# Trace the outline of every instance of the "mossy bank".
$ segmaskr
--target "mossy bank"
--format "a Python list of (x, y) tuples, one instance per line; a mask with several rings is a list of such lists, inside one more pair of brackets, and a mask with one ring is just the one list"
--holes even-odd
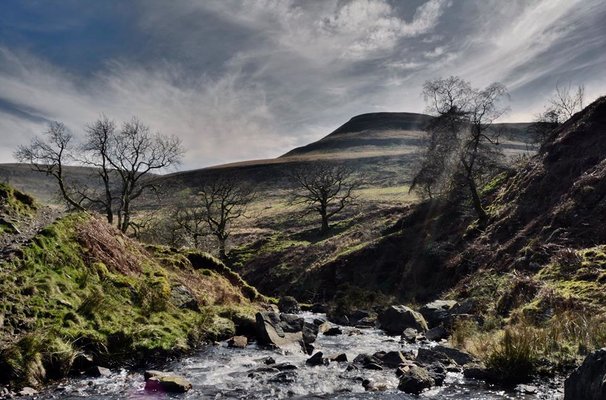
[(205, 341), (232, 336), (238, 327), (233, 321), (245, 321), (255, 313), (257, 302), (263, 300), (256, 290), (216, 259), (204, 253), (157, 246), (145, 247), (123, 235), (100, 219), (84, 213), (67, 215), (44, 229), (10, 258), (0, 261), (0, 384), (40, 386), (50, 379), (56, 379), (78, 371), (90, 364), (109, 366), (133, 366), (146, 364), (191, 350)]

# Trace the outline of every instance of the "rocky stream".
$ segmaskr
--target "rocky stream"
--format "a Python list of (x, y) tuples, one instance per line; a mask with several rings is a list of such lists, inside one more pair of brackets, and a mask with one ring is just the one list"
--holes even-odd
[[(325, 315), (306, 312), (297, 316), (303, 318), (307, 326), (319, 327), (310, 355), (303, 352), (298, 344), (283, 343), (280, 348), (270, 348), (253, 343), (239, 343), (237, 339), (210, 345), (187, 357), (166, 365), (164, 370), (183, 378), (188, 386), (185, 394), (169, 393), (146, 382), (143, 371), (102, 371), (97, 378), (76, 378), (60, 383), (37, 396), (42, 399), (152, 399), (171, 398), (194, 399), (281, 399), (285, 398), (306, 399), (417, 399), (417, 394), (407, 394), (402, 389), (402, 377), (421, 365), (423, 370), (421, 374), (412, 374), (412, 392), (419, 390), (421, 398), (448, 399), (563, 399), (563, 383), (559, 380), (550, 380), (507, 388), (499, 388), (478, 380), (464, 377), (461, 366), (455, 360), (457, 355), (446, 356), (439, 350), (446, 346), (437, 342), (422, 339), (411, 343), (398, 336), (390, 336), (375, 327), (355, 327), (326, 323)], [(422, 382), (427, 371), (432, 383), (425, 387)]]

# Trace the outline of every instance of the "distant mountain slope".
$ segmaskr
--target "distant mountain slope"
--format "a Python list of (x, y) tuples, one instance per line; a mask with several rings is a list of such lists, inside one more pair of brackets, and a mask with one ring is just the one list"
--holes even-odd
[[(288, 184), (285, 172), (298, 164), (321, 160), (343, 163), (356, 172), (373, 186), (390, 187), (406, 185), (410, 179), (411, 166), (418, 160), (419, 151), (425, 143), (424, 129), (432, 117), (424, 114), (387, 112), (357, 115), (325, 137), (308, 145), (296, 148), (275, 159), (255, 160), (244, 161), (194, 170), (177, 172), (159, 177), (161, 182), (196, 188), (207, 177), (224, 173), (237, 174), (239, 178), (272, 190), (282, 188)], [(55, 196), (56, 186), (52, 178), (31, 170), (28, 166), (20, 164), (0, 164), (0, 182), (9, 183), (19, 189), (33, 194), (39, 199), (48, 202)], [(501, 140), (504, 152), (510, 156), (534, 151), (527, 145), (527, 123), (517, 124), (499, 124), (494, 126), (502, 133)], [(90, 182), (91, 169), (83, 167), (68, 167), (68, 176), (79, 182)]]
[[(318, 141), (293, 149), (279, 158), (284, 159), (316, 156), (320, 158), (329, 154), (343, 159), (369, 157), (379, 155), (391, 155), (415, 153), (425, 142), (425, 135), (424, 130), (434, 117), (425, 114), (409, 113), (382, 112), (357, 115), (331, 133)], [(501, 135), (501, 142), (506, 153), (511, 155), (528, 150), (528, 123), (513, 123), (511, 124), (496, 124), (495, 127)]]

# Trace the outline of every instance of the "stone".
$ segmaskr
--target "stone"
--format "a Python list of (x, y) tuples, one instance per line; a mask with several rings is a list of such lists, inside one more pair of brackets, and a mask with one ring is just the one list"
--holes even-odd
[(306, 361), (306, 365), (311, 366), (329, 365), (329, 360), (323, 357), (323, 353), (321, 352), (317, 352), (311, 357)]
[(189, 309), (195, 311), (200, 311), (199, 304), (196, 298), (190, 290), (190, 289), (183, 285), (176, 285), (171, 288), (171, 303), (180, 308)]
[(459, 365), (463, 366), (474, 361), (473, 356), (466, 352), (452, 347), (442, 345), (438, 345), (432, 348), (432, 349), (445, 355), (456, 362)]
[(445, 354), (441, 352), (434, 350), (434, 348), (419, 348), (417, 353), (416, 360), (418, 362), (425, 365), (429, 365), (434, 363), (439, 362), (445, 365), (451, 364), (453, 361)]
[(409, 328), (413, 328), (419, 331), (424, 332), (428, 330), (427, 323), (421, 314), (403, 305), (392, 305), (386, 309), (380, 314), (378, 319), (381, 328), (389, 334), (402, 334), (405, 329)]
[(33, 396), (38, 394), (38, 391), (30, 387), (23, 387), (18, 393), (19, 396)]
[(522, 393), (525, 394), (536, 394), (538, 393), (538, 389), (536, 386), (524, 384), (522, 384), (517, 386), (517, 391)]
[(398, 389), (406, 393), (418, 395), (423, 391), (430, 388), (434, 385), (434, 381), (426, 369), (413, 365), (408, 368), (408, 370), (403, 372), (399, 382)]
[(144, 372), (145, 383), (145, 390), (147, 391), (173, 393), (184, 393), (188, 391), (192, 388), (192, 384), (185, 378), (175, 374), (154, 370), (149, 370)]
[(412, 328), (408, 328), (403, 331), (403, 332), (401, 336), (402, 339), (408, 343), (414, 343), (416, 342), (418, 333), (416, 329)]
[(564, 400), (572, 400), (576, 399), (591, 400), (606, 399), (606, 347), (593, 352), (587, 356), (581, 365), (565, 380), (564, 389)]
[(230, 339), (227, 341), (228, 347), (235, 348), (239, 348), (244, 349), (248, 344), (248, 339), (244, 336), (235, 336)]
[(421, 307), (419, 311), (423, 316), (427, 322), (430, 327), (435, 327), (448, 320), (451, 314), (451, 310), (458, 305), (458, 302), (453, 300), (438, 300), (428, 303)]
[(340, 335), (343, 333), (341, 329), (338, 327), (333, 327), (323, 332), (323, 335), (328, 336), (335, 336)]
[(385, 391), (389, 388), (389, 384), (386, 382), (375, 382), (374, 380), (370, 379), (364, 379), (362, 383), (363, 386), (366, 391), (373, 392), (381, 392)]
[(344, 353), (340, 353), (342, 354), (337, 354), (329, 356), (328, 355), (328, 359), (332, 362), (348, 362), (348, 358), (346, 354)]
[(265, 365), (269, 365), (276, 364), (276, 362), (274, 358), (270, 356), (269, 356), (262, 359), (261, 360)]
[(449, 334), (449, 333), (444, 327), (440, 326), (436, 326), (436, 327), (429, 329), (425, 334), (426, 339), (430, 341), (440, 341), (440, 340), (448, 338)]
[(438, 362), (428, 366), (427, 370), (431, 378), (433, 379), (436, 386), (442, 386), (446, 378), (447, 370), (443, 364)]
[(381, 360), (382, 365), (392, 369), (398, 368), (401, 364), (406, 362), (407, 360), (402, 352), (398, 351), (392, 351), (385, 353), (380, 357), (376, 353), (375, 356)]
[(257, 339), (260, 344), (278, 347), (287, 347), (294, 344), (304, 345), (302, 330), (305, 322), (302, 318), (295, 319), (287, 314), (279, 314), (271, 312), (260, 312), (256, 314)]
[(319, 332), (319, 326), (313, 323), (305, 322), (304, 323), (302, 331), (304, 343), (309, 344), (314, 343), (316, 339)]
[(279, 300), (278, 304), (278, 308), (281, 313), (296, 314), (301, 312), (301, 308), (298, 302), (294, 297), (290, 296), (282, 296)]

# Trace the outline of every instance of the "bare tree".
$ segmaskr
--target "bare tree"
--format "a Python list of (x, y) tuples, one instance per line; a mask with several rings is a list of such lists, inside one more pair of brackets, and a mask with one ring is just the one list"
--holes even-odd
[[(19, 147), (14, 156), (21, 162), (28, 162), (37, 170), (55, 178), (64, 199), (71, 208), (102, 210), (110, 223), (115, 222), (121, 231), (126, 232), (131, 225), (132, 203), (147, 190), (154, 187), (153, 180), (149, 179), (152, 173), (179, 163), (183, 152), (180, 140), (175, 137), (151, 133), (149, 128), (134, 118), (117, 130), (114, 123), (104, 116), (86, 128), (86, 137), (81, 147), (73, 144), (73, 137), (65, 128), (63, 124), (56, 122), (51, 124), (47, 133), (47, 139), (35, 138), (29, 146)], [(79, 186), (67, 184), (63, 168), (68, 161), (93, 167), (100, 182)], [(99, 194), (98, 186), (103, 188)], [(77, 148), (79, 156), (75, 156)]]
[(455, 76), (443, 79), (438, 79), (425, 82), (423, 94), (428, 106), (428, 111), (437, 116), (428, 128), (429, 144), (424, 160), (411, 185), (411, 190), (425, 186), (425, 191), (432, 188), (445, 179), (453, 183), (453, 178), (467, 186), (473, 207), (481, 224), (486, 223), (487, 215), (483, 207), (478, 188), (478, 180), (486, 171), (497, 165), (501, 154), (497, 146), (499, 133), (492, 128), (492, 123), (508, 110), (501, 106), (501, 100), (508, 95), (503, 84), (494, 83), (483, 89), (475, 89), (465, 80)]
[(115, 172), (109, 159), (112, 151), (111, 147), (112, 139), (115, 135), (115, 123), (102, 115), (99, 119), (86, 127), (86, 132), (85, 141), (82, 147), (84, 155), (82, 162), (87, 165), (93, 166), (98, 177), (102, 181), (102, 195), (88, 195), (85, 191), (81, 191), (81, 195), (87, 198), (90, 204), (99, 204), (106, 215), (108, 223), (113, 224), (114, 220), (114, 200), (115, 194), (112, 185), (113, 181), (112, 176)]
[(69, 190), (64, 171), (66, 164), (73, 160), (72, 154), (73, 146), (73, 135), (66, 128), (64, 124), (56, 121), (50, 123), (48, 128), (43, 137), (35, 137), (29, 146), (19, 146), (13, 155), (18, 161), (30, 164), (34, 170), (55, 178), (58, 185), (60, 194), (69, 207), (80, 210), (84, 209), (80, 200), (75, 199), (73, 194)]
[(218, 176), (210, 179), (202, 185), (197, 195), (198, 200), (194, 204), (194, 208), (188, 212), (196, 219), (201, 218), (206, 222), (211, 234), (216, 237), (219, 245), (219, 255), (221, 259), (226, 260), (226, 245), (231, 232), (232, 223), (237, 219), (246, 216), (247, 209), (249, 205), (255, 198), (255, 193), (252, 187), (244, 184), (232, 176)]
[(583, 85), (579, 85), (573, 90), (571, 83), (564, 87), (557, 84), (556, 87), (555, 92), (549, 101), (551, 111), (557, 113), (561, 122), (569, 119), (577, 112), (583, 109), (584, 103), (584, 95), (585, 89)]
[(304, 204), (310, 213), (318, 213), (321, 218), (321, 228), (320, 232), (324, 234), (328, 232), (330, 228), (330, 220), (348, 206), (353, 204), (354, 199), (353, 192), (360, 184), (353, 180), (353, 176), (352, 171), (340, 165), (331, 165), (327, 163), (317, 163), (315, 164), (307, 165), (294, 169), (290, 174), (290, 178), (295, 183), (295, 188), (291, 194), (291, 203), (296, 204)]
[(148, 126), (144, 125), (134, 117), (131, 121), (124, 123), (122, 129), (111, 136), (107, 161), (118, 174), (120, 183), (119, 198), (117, 213), (118, 217), (118, 228), (124, 232), (128, 230), (130, 223), (132, 202), (141, 196), (146, 189), (152, 188), (154, 184), (152, 180), (147, 179), (151, 173), (179, 163), (183, 152), (180, 139), (176, 137), (157, 134), (152, 134)]
[(583, 85), (578, 85), (574, 90), (571, 84), (563, 87), (558, 84), (553, 95), (549, 100), (544, 112), (536, 116), (528, 131), (534, 136), (535, 143), (544, 143), (547, 138), (552, 131), (561, 124), (573, 116), (577, 112), (582, 110), (584, 106), (584, 94), (585, 90)]
[(208, 228), (208, 214), (198, 201), (192, 198), (188, 193), (186, 196), (176, 203), (172, 212), (170, 218), (175, 227), (175, 231), (180, 233), (185, 239), (190, 240), (194, 248), (200, 248), (202, 243), (201, 239), (209, 233)]

